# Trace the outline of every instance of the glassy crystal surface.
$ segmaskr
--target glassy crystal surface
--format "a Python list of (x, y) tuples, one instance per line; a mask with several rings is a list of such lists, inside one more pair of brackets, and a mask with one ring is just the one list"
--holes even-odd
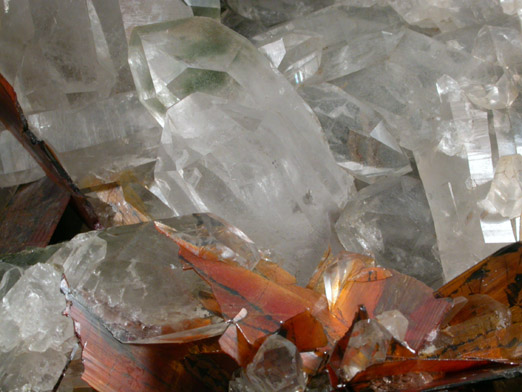
[(355, 375), (369, 366), (376, 363), (383, 362), (386, 358), (386, 353), (392, 337), (390, 333), (380, 325), (377, 321), (368, 319), (356, 322), (352, 330), (347, 347), (342, 360), (342, 370), (344, 378), (348, 380), (352, 379)]
[(402, 33), (398, 29), (401, 20), (391, 8), (363, 8), (340, 4), (325, 8), (313, 13), (272, 28), (266, 32), (252, 38), (253, 42), (293, 84), (331, 80), (357, 71), (370, 65), (383, 61), (400, 39)]
[(498, 213), (504, 217), (511, 219), (518, 217), (522, 214), (522, 155), (517, 154), (500, 157), (495, 170), (495, 174), (489, 191), (484, 204), (487, 209), (494, 213)]
[(420, 180), (407, 176), (385, 180), (369, 186), (360, 191), (353, 200), (349, 201), (336, 224), (336, 230), (339, 238), (345, 249), (352, 252), (364, 253), (373, 256), (379, 265), (395, 269), (403, 273), (413, 276), (430, 285), (435, 286), (441, 283), (442, 273), (440, 262), (437, 253), (435, 232), (428, 204)]
[(8, 130), (1, 130), (0, 135), (0, 187), (8, 187), (37, 180), (45, 175), (43, 171), (25, 149)]
[(399, 176), (412, 171), (409, 159), (402, 150), (394, 136), (390, 134), (381, 116), (367, 105), (346, 93), (341, 89), (328, 83), (322, 83), (313, 85), (300, 87), (298, 91), (305, 100), (311, 107), (321, 123), (330, 147), (338, 164), (355, 177), (370, 184), (383, 177), (390, 176)]
[[(212, 315), (198, 299), (201, 292), (208, 291), (208, 286), (191, 270), (184, 270), (178, 255), (179, 248), (173, 241), (159, 233), (151, 223), (117, 227), (100, 232), (92, 232), (78, 235), (53, 256), (52, 262), (63, 265), (69, 293), (87, 306), (95, 315), (99, 316), (115, 337), (122, 341), (141, 341), (162, 336), (174, 342), (190, 340), (191, 334), (208, 330), (222, 332), (222, 327), (211, 325), (221, 322), (220, 318)], [(199, 245), (203, 242), (209, 246), (217, 241), (208, 232), (227, 237), (227, 233), (212, 223), (217, 221), (210, 217), (183, 217), (166, 221), (175, 229), (179, 229), (179, 235)], [(235, 253), (223, 245), (215, 245), (220, 249), (227, 250), (232, 259)]]
[(333, 0), (300, 0), (296, 1), (286, 0), (279, 1), (270, 0), (266, 1), (260, 0), (230, 0), (227, 4), (237, 13), (247, 18), (261, 21), (264, 25), (271, 26), (286, 21), (332, 4), (336, 1)]
[[(13, 69), (11, 81), (18, 93), (18, 98), (25, 112), (30, 113), (65, 108), (79, 107), (87, 103), (106, 98), (112, 94), (132, 90), (132, 82), (126, 58), (126, 45), (120, 12), (116, 2), (84, 1), (73, 4), (67, 1), (55, 0), (42, 2), (37, 0), (25, 0), (16, 5), (8, 3), (2, 10), (2, 25), (11, 30), (1, 36), (7, 41), (2, 47), (3, 52), (0, 69)], [(15, 34), (20, 37), (11, 38)]]
[(214, 18), (218, 20), (220, 19), (221, 9), (221, 4), (220, 0), (182, 0), (189, 6), (190, 6), (193, 12), (194, 16), (201, 16)]
[(181, 0), (150, 0), (145, 2), (138, 0), (118, 0), (122, 19), (126, 37), (129, 40), (133, 28), (139, 26), (185, 18), (194, 16), (194, 14), (190, 7)]
[(68, 355), (75, 343), (72, 321), (61, 314), (65, 308), (65, 299), (60, 291), (61, 272), (53, 265), (40, 263), (28, 268), (2, 299), (0, 306), (0, 371), (0, 386), (1, 390), (18, 391), (48, 391), (52, 389), (58, 380), (68, 360)]
[(131, 43), (130, 62), (142, 100), (157, 118), (163, 120), (163, 113), (169, 107), (162, 136), (162, 147), (155, 173), (156, 185), (153, 192), (177, 214), (199, 211), (212, 211), (241, 229), (260, 247), (273, 249), (285, 259), (283, 266), (303, 281), (307, 280), (330, 237), (329, 214), (335, 214), (346, 201), (352, 179), (337, 166), (321, 135), (317, 121), (309, 109), (282, 76), (273, 72), (267, 60), (247, 41), (211, 19), (195, 18), (135, 29)]
[(246, 371), (242, 371), (240, 376), (230, 382), (229, 391), (240, 392), (244, 392), (253, 391), (257, 392), (266, 391), (288, 392), (295, 391), (304, 391), (306, 384), (306, 378), (302, 368), (302, 363), (301, 358), (297, 349), (290, 341), (278, 335), (270, 335), (259, 348), (251, 363), (247, 366)]
[(39, 113), (28, 117), (28, 122), (36, 135), (50, 144), (56, 151), (60, 160), (73, 179), (83, 187), (88, 186), (93, 182), (110, 182), (118, 177), (118, 173), (126, 169), (138, 166), (155, 160), (161, 130), (154, 119), (141, 104), (135, 92), (130, 92), (116, 95), (108, 99), (93, 103), (77, 110), (58, 110)]

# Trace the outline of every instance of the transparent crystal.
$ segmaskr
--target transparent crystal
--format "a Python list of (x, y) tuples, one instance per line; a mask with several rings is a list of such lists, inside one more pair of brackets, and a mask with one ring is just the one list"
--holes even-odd
[(349, 201), (336, 224), (336, 230), (339, 238), (344, 247), (348, 251), (372, 255), (378, 264), (415, 277), (429, 285), (435, 286), (441, 283), (442, 277), (442, 272), (436, 249), (436, 238), (432, 218), (421, 181), (412, 177), (405, 176), (395, 179), (388, 179), (366, 187), (359, 192), (353, 200)]
[(222, 217), (245, 232), (258, 246), (275, 250), (285, 261), (283, 266), (306, 282), (326, 247), (330, 236), (330, 214), (337, 214), (351, 189), (351, 177), (337, 166), (322, 136), (317, 119), (287, 81), (273, 70), (266, 59), (247, 41), (210, 18), (195, 18), (138, 28), (134, 31), (130, 54), (131, 65), (143, 102), (156, 117), (165, 122), (159, 159), (155, 174), (155, 185), (151, 190), (177, 214), (210, 211)]
[(286, 21), (327, 6), (333, 4), (335, 0), (278, 0), (231, 0), (226, 3), (236, 12), (247, 18), (261, 21), (264, 25), (269, 26), (277, 24)]
[[(191, 333), (221, 333), (226, 325), (204, 308), (198, 298), (201, 293), (210, 289), (192, 270), (184, 270), (178, 255), (179, 248), (173, 241), (158, 232), (152, 223), (116, 227), (103, 231), (80, 234), (68, 243), (53, 256), (52, 262), (63, 266), (69, 294), (86, 305), (96, 315), (100, 318), (115, 337), (122, 341), (144, 341), (163, 338), (173, 342), (191, 340)], [(219, 225), (213, 226), (213, 218), (195, 217), (173, 218), (167, 221), (172, 227), (179, 229), (180, 235), (193, 242), (200, 241), (215, 244), (216, 240), (209, 236), (208, 231), (229, 240), (235, 234), (221, 230)], [(214, 245), (219, 249), (228, 249), (228, 254), (232, 259), (235, 253), (224, 245)]]
[(382, 117), (368, 106), (333, 85), (325, 83), (308, 86), (303, 86), (297, 90), (314, 111), (321, 123), (330, 147), (338, 164), (355, 177), (371, 184), (382, 177), (391, 176), (400, 176), (411, 171), (410, 160), (402, 150), (397, 141), (387, 129)]
[(240, 392), (259, 392), (266, 391), (283, 392), (304, 391), (306, 384), (306, 378), (302, 368), (302, 362), (298, 351), (294, 344), (279, 335), (270, 335), (259, 348), (251, 363), (247, 366), (246, 371), (242, 371), (239, 377), (231, 381), (229, 391)]
[(297, 84), (309, 81), (328, 81), (355, 72), (370, 65), (384, 60), (400, 39), (401, 33), (398, 28), (401, 20), (394, 11), (388, 8), (362, 8), (339, 4), (319, 10), (313, 13), (272, 28), (266, 32), (252, 38), (257, 47), (270, 58), (272, 62), (292, 83)]
[(379, 323), (382, 326), (399, 342), (403, 342), (405, 338), (409, 323), (408, 319), (398, 310), (394, 309), (380, 313), (375, 318)]
[(65, 298), (60, 292), (61, 272), (53, 265), (40, 263), (28, 268), (2, 299), (0, 306), (0, 379), (0, 386), (1, 390), (18, 391), (32, 390), (37, 391), (45, 391), (52, 390), (67, 363), (68, 355), (75, 343), (72, 321), (61, 314), (65, 308)]
[(487, 209), (493, 213), (498, 213), (504, 217), (511, 219), (518, 217), (522, 214), (522, 155), (517, 154), (500, 157), (495, 170), (495, 175), (484, 204)]
[(386, 359), (386, 353), (392, 337), (385, 328), (382, 327), (377, 321), (368, 319), (356, 322), (352, 330), (348, 344), (342, 360), (342, 369), (343, 375), (346, 380), (350, 380), (358, 373), (371, 365), (382, 362)]
[(193, 12), (194, 16), (202, 16), (214, 18), (218, 20), (220, 19), (221, 9), (221, 4), (220, 0), (182, 0), (189, 6), (190, 6)]

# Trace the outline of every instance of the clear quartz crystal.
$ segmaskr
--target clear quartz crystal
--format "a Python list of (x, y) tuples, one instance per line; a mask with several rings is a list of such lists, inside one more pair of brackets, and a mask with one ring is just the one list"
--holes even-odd
[(306, 384), (306, 376), (302, 369), (302, 362), (298, 351), (294, 344), (288, 340), (278, 335), (270, 335), (259, 348), (251, 363), (247, 366), (246, 371), (243, 370), (239, 376), (230, 382), (229, 392), (261, 392), (265, 391), (284, 392), (304, 391)]
[(370, 184), (386, 176), (399, 176), (412, 171), (409, 159), (402, 150), (394, 136), (388, 131), (382, 117), (368, 106), (337, 87), (328, 83), (322, 83), (299, 88), (298, 92), (311, 107), (321, 123), (330, 147), (338, 164), (355, 177)]
[(400, 20), (397, 14), (389, 8), (364, 8), (338, 4), (274, 27), (252, 38), (256, 46), (271, 59), (272, 63), (294, 84), (331, 80), (357, 71), (370, 65), (384, 60), (400, 39), (401, 33), (398, 28)]
[[(68, 294), (85, 304), (92, 312), (100, 318), (115, 337), (124, 342), (142, 342), (168, 339), (172, 342), (182, 342), (191, 339), (191, 333), (221, 334), (226, 325), (204, 308), (198, 298), (201, 292), (209, 291), (208, 285), (191, 270), (185, 270), (178, 256), (179, 248), (172, 240), (156, 230), (153, 222), (112, 228), (105, 231), (80, 234), (68, 243), (53, 256), (52, 262), (63, 266), (68, 288)], [(242, 243), (235, 229), (212, 217), (200, 216), (190, 216), (164, 220), (184, 240), (197, 246), (220, 250), (222, 256), (234, 261), (244, 261), (244, 257), (256, 257), (250, 251), (255, 251), (251, 243)], [(187, 322), (193, 327), (187, 329)], [(221, 244), (219, 238), (225, 241)]]
[(429, 208), (421, 181), (412, 177), (405, 176), (398, 178), (385, 180), (369, 186), (360, 191), (354, 199), (349, 202), (336, 224), (336, 230), (339, 238), (345, 249), (351, 252), (363, 253), (374, 256), (377, 264), (394, 269), (417, 278), (429, 285), (436, 286), (442, 282), (442, 272), (436, 249), (436, 240), (434, 227)]
[(493, 213), (498, 213), (504, 217), (511, 219), (519, 217), (522, 213), (522, 155), (517, 154), (504, 156), (500, 158), (497, 164), (494, 178), (484, 204), (487, 209)]
[(162, 145), (155, 173), (155, 185), (150, 189), (177, 214), (210, 211), (222, 217), (242, 230), (260, 247), (273, 249), (285, 259), (283, 266), (296, 275), (301, 282), (306, 281), (326, 247), (330, 236), (330, 216), (337, 213), (346, 200), (351, 188), (351, 178), (337, 166), (322, 136), (317, 119), (285, 79), (273, 71), (267, 60), (247, 41), (210, 18), (196, 18), (137, 28), (131, 40), (130, 58), (131, 66), (142, 101), (156, 118), (165, 124), (161, 139)]
[(76, 341), (71, 320), (62, 315), (65, 305), (65, 298), (60, 292), (61, 272), (55, 265), (40, 263), (28, 268), (2, 299), (0, 306), (0, 361), (0, 389), (12, 391), (51, 391), (58, 380), (67, 362), (69, 353), (72, 349)]

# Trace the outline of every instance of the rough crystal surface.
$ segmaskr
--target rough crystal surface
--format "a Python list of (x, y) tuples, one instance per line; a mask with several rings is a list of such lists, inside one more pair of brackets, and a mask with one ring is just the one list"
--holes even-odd
[(47, 391), (52, 390), (67, 362), (69, 353), (73, 347), (75, 340), (71, 321), (61, 314), (65, 308), (65, 299), (60, 291), (61, 272), (53, 265), (39, 263), (26, 270), (22, 276), (12, 287), (2, 299), (0, 306), (0, 371), (0, 386), (1, 390), (18, 391)]
[(420, 180), (407, 176), (385, 180), (369, 186), (360, 191), (353, 200), (349, 202), (336, 224), (336, 228), (338, 236), (346, 250), (372, 255), (380, 265), (391, 268), (415, 277), (433, 286), (441, 283), (442, 273), (437, 254), (435, 232), (428, 204)]

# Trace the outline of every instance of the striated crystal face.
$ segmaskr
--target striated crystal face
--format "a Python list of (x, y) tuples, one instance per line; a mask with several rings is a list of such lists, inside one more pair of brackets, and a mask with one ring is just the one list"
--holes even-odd
[(194, 18), (139, 28), (134, 31), (130, 51), (131, 66), (144, 103), (159, 120), (166, 113), (160, 156), (156, 167), (154, 192), (178, 215), (198, 211), (212, 211), (241, 229), (260, 247), (273, 249), (282, 256), (284, 268), (297, 275), (301, 282), (306, 281), (326, 248), (330, 235), (330, 215), (336, 214), (345, 202), (351, 186), (351, 178), (337, 166), (321, 136), (317, 121), (309, 109), (282, 76), (273, 72), (267, 60), (246, 40), (211, 19)]
[(421, 181), (410, 176), (404, 176), (399, 178), (384, 180), (363, 189), (347, 205), (336, 224), (336, 230), (339, 238), (345, 249), (352, 252), (364, 253), (373, 256), (379, 265), (395, 269), (401, 272), (415, 277), (432, 286), (440, 285), (443, 279), (437, 252), (435, 231), (428, 204)]

